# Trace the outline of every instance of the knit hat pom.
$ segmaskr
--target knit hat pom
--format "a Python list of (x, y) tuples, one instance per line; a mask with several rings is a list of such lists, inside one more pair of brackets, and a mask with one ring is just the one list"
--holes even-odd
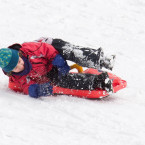
[(16, 66), (18, 64), (19, 56), (19, 52), (16, 50), (7, 48), (4, 48), (0, 49), (0, 66), (5, 72), (9, 72), (13, 70)]

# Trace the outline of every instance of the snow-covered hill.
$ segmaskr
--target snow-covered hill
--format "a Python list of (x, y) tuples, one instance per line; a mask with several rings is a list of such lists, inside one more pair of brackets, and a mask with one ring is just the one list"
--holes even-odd
[(0, 79), (1, 83), (0, 88), (0, 145), (68, 145), (141, 145), (145, 145), (145, 135), (145, 79), (145, 47), (145, 0), (123, 0), (119, 1), (113, 0), (78, 0), (71, 1), (67, 0), (24, 0), (26, 1), (18, 0), (13, 1), (5, 0), (0, 0), (0, 47), (6, 47), (14, 43), (22, 43), (25, 41), (31, 41), (43, 36), (47, 36), (61, 38), (72, 43), (93, 48), (103, 47), (107, 55), (108, 54), (116, 54), (117, 56), (116, 63), (113, 72), (124, 79), (127, 80), (128, 84), (127, 88), (119, 92), (101, 100), (90, 100), (67, 96), (63, 95), (54, 97), (49, 97), (38, 99), (33, 99), (28, 96), (14, 93), (7, 88), (8, 78), (0, 71)]

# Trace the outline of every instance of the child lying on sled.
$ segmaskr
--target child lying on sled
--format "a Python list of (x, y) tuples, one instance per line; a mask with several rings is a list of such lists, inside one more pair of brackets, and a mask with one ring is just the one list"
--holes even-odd
[(107, 72), (104, 72), (99, 75), (90, 74), (74, 73), (69, 73), (70, 68), (65, 60), (69, 60), (74, 62), (84, 67), (100, 69), (103, 67), (112, 70), (113, 66), (112, 63), (115, 57), (113, 55), (111, 59), (105, 58), (102, 48), (96, 49), (86, 48), (73, 45), (60, 39), (45, 38), (41, 38), (33, 42), (26, 42), (22, 44), (14, 44), (8, 47), (9, 48), (4, 48), (0, 49), (0, 66), (5, 74), (9, 77), (9, 81), (19, 83), (20, 88), (22, 89), (24, 94), (28, 94), (32, 97), (37, 98), (41, 96), (46, 96), (53, 95), (53, 86), (56, 85), (65, 88), (81, 90), (93, 90), (99, 88), (107, 91), (108, 93), (113, 92), (112, 82), (109, 78)]

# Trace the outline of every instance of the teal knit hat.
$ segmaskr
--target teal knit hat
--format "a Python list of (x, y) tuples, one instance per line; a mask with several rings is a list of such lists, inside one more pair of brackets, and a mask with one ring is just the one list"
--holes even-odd
[(0, 49), (0, 66), (5, 72), (9, 72), (13, 70), (16, 66), (18, 62), (19, 58), (19, 52), (16, 50), (7, 48), (4, 48)]

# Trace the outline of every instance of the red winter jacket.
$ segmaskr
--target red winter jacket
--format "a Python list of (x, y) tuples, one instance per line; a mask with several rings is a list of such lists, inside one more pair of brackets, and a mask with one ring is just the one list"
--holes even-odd
[(14, 75), (10, 76), (9, 81), (12, 82), (19, 83), (20, 88), (21, 88), (24, 93), (24, 94), (28, 94), (28, 89), (31, 84), (39, 84), (49, 82), (49, 80), (47, 76), (46, 75), (52, 68), (52, 62), (54, 58), (58, 53), (58, 52), (53, 46), (46, 43), (36, 42), (29, 42), (27, 43), (23, 43), (21, 48), (20, 49), (24, 57), (28, 58), (30, 63), (32, 64), (32, 68), (29, 74), (22, 76), (18, 76)]

